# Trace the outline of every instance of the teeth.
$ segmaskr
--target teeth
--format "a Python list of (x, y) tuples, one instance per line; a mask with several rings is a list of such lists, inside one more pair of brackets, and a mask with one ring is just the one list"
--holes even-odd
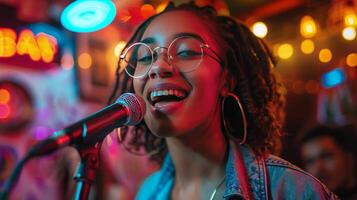
[(180, 98), (184, 98), (186, 96), (185, 92), (178, 90), (174, 89), (170, 89), (168, 90), (164, 90), (152, 91), (150, 95), (151, 102), (152, 100), (153, 102), (155, 98), (161, 96), (174, 95)]

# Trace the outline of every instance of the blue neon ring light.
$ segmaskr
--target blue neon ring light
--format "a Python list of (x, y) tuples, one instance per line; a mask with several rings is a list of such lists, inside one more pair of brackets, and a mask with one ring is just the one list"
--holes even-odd
[(116, 14), (116, 10), (115, 6), (113, 2), (109, 0), (77, 0), (67, 6), (63, 11), (61, 15), (61, 22), (64, 27), (69, 30), (75, 32), (93, 32), (101, 29), (105, 27), (111, 23), (114, 19)]

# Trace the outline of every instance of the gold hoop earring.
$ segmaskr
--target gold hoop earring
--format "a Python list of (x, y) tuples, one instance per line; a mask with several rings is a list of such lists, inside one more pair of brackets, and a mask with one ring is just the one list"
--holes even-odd
[[(246, 116), (242, 105), (239, 99), (236, 95), (232, 93), (228, 93), (227, 95), (223, 97), (222, 104), (222, 119), (225, 131), (228, 136), (232, 139), (236, 141), (241, 145), (245, 143), (247, 139), (247, 125)], [(236, 121), (232, 121), (232, 119), (237, 119), (237, 105), (241, 114), (238, 118), (241, 118), (242, 123), (236, 123)], [(238, 135), (240, 131), (239, 132), (239, 128), (241, 131), (243, 128), (243, 137), (239, 140), (236, 135)], [(239, 125), (243, 126), (240, 128), (234, 127)]]

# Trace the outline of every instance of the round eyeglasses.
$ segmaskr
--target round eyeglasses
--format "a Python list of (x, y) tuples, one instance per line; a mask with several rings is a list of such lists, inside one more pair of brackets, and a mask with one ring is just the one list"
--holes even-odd
[(181, 72), (190, 72), (195, 70), (200, 64), (202, 60), (204, 53), (204, 48), (210, 49), (214, 53), (216, 57), (211, 55), (207, 54), (218, 62), (223, 65), (222, 60), (219, 55), (210, 48), (208, 44), (206, 44), (200, 39), (195, 37), (189, 36), (182, 36), (173, 40), (168, 47), (157, 47), (153, 49), (147, 44), (141, 42), (130, 45), (123, 53), (120, 57), (120, 67), (123, 67), (128, 75), (134, 78), (140, 78), (144, 77), (148, 73), (154, 62), (158, 59), (159, 55), (159, 49), (163, 48), (167, 50), (167, 63), (172, 66), (177, 68)]

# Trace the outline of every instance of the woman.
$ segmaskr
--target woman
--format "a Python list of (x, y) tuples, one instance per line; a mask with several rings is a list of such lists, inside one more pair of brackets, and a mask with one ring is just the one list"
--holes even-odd
[(126, 129), (120, 132), (120, 141), (126, 144), (126, 148), (133, 152), (145, 151), (158, 161), (163, 161), (161, 169), (146, 179), (137, 195), (137, 199), (231, 199), (333, 199), (333, 195), (316, 179), (286, 161), (271, 155), (278, 147), (281, 128), (283, 100), (282, 96), (278, 91), (278, 85), (271, 71), (274, 62), (271, 55), (263, 42), (255, 37), (246, 26), (228, 17), (217, 16), (214, 10), (208, 7), (200, 8), (192, 4), (185, 4), (175, 8), (171, 3), (164, 12), (149, 18), (136, 31), (121, 54), (117, 82), (126, 84), (116, 84), (115, 91), (133, 92), (144, 99), (147, 111), (141, 124), (131, 128), (130, 132)]

